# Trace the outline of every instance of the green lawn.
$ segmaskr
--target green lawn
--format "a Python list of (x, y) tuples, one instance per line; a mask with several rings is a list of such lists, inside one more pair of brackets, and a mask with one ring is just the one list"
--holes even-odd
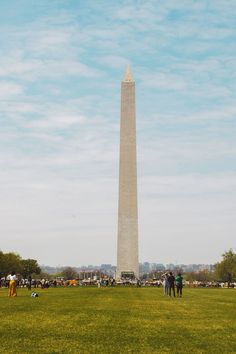
[(7, 289), (0, 289), (0, 313), (1, 317), (0, 328), (0, 353), (13, 353), (189, 353), (236, 353), (236, 289), (184, 289), (184, 298), (165, 298), (162, 294), (162, 289), (152, 288), (66, 288), (38, 290), (39, 298), (31, 298), (30, 293), (25, 289), (18, 289), (18, 298), (7, 298)]

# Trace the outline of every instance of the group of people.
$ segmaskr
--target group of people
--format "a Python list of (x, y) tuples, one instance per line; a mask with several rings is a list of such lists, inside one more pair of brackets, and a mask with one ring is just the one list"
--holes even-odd
[(182, 273), (178, 273), (176, 277), (174, 276), (172, 272), (168, 272), (170, 273), (165, 273), (163, 276), (163, 283), (162, 281), (163, 287), (163, 292), (165, 296), (169, 296), (171, 297), (173, 293), (173, 296), (176, 297), (175, 286), (176, 288), (178, 297), (182, 297), (183, 282), (183, 278), (181, 274)]
[[(182, 297), (183, 282), (183, 278), (180, 272), (176, 275), (178, 276), (174, 276), (172, 272), (164, 274), (162, 279), (163, 293), (166, 296), (172, 296), (176, 297), (176, 289), (177, 291), (177, 296)], [(15, 271), (8, 275), (6, 279), (8, 283), (8, 297), (17, 297), (17, 279)], [(98, 280), (97, 285), (98, 287), (111, 285), (112, 286), (116, 285), (115, 279), (112, 279), (112, 281), (106, 280)], [(25, 284), (29, 291), (31, 289), (31, 285), (35, 287), (39, 284), (33, 284), (33, 280), (32, 280), (31, 275), (24, 284), (20, 284), (24, 286)], [(56, 286), (57, 285), (56, 281), (51, 284), (43, 279), (40, 282), (41, 288), (46, 288), (52, 285)], [(141, 287), (141, 280), (136, 285)]]

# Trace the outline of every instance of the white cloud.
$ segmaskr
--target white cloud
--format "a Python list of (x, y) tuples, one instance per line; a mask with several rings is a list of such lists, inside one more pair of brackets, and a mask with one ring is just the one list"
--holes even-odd
[(162, 90), (172, 90), (181, 91), (187, 88), (187, 85), (185, 79), (179, 75), (172, 74), (170, 73), (161, 73), (153, 72), (151, 73), (138, 73), (137, 78), (142, 81), (142, 85), (145, 87), (154, 88)]
[(2, 250), (12, 250), (12, 246), (25, 257), (34, 257), (48, 264), (115, 263), (117, 217), (120, 81), (126, 64), (131, 62), (137, 87), (137, 107), (140, 229), (141, 259), (166, 262), (178, 260), (185, 262), (214, 262), (224, 249), (235, 246), (235, 156), (235, 90), (234, 7), (234, 2), (228, 1), (223, 7), (218, 0), (210, 3), (185, 0), (155, 1), (148, 2), (116, 2), (103, 7), (94, 1), (82, 5), (74, 4), (73, 12), (65, 1), (62, 10), (59, 5), (54, 9), (49, 6), (29, 22), (1, 24), (2, 35), (0, 65), (0, 110), (1, 120), (0, 143), (0, 182), (2, 186), (0, 204), (2, 218), (1, 233), (7, 236), (1, 241)]
[(30, 121), (27, 125), (32, 128), (47, 129), (53, 128), (54, 129), (72, 126), (73, 125), (84, 123), (87, 119), (85, 117), (80, 115), (72, 114), (69, 112), (63, 111), (65, 112), (55, 112), (45, 118), (32, 121)]
[(20, 85), (13, 82), (7, 81), (0, 81), (0, 98), (1, 100), (5, 100), (12, 97), (12, 96), (16, 96), (22, 94), (24, 90), (24, 88)]
[(46, 59), (40, 58), (36, 59), (17, 57), (11, 57), (7, 59), (0, 59), (1, 68), (0, 71), (0, 77), (8, 77), (15, 78), (23, 80), (34, 80), (38, 79), (47, 78), (67, 77), (71, 75), (76, 75), (84, 77), (98, 77), (104, 74), (100, 71), (90, 67), (85, 64), (79, 62), (78, 60), (68, 59), (64, 57), (60, 58), (60, 60), (47, 58)]
[(20, 76), (24, 79), (25, 78), (26, 80), (30, 72), (31, 73), (36, 72), (40, 69), (41, 65), (41, 61), (37, 59), (31, 59), (27, 60), (22, 58), (21, 56), (12, 54), (14, 55), (7, 58), (2, 57), (0, 60), (1, 67), (0, 68), (0, 76), (4, 77), (9, 76), (11, 76), (15, 78)]
[(105, 56), (100, 59), (100, 62), (108, 66), (109, 67), (117, 69), (123, 68), (128, 64), (130, 64), (129, 60), (124, 57), (120, 56), (111, 56), (107, 55), (109, 56)]
[(236, 211), (236, 192), (235, 173), (231, 174), (167, 176), (157, 177), (147, 177), (141, 178), (139, 183), (140, 201), (139, 213), (140, 217), (140, 239), (142, 259), (143, 261), (147, 259), (165, 263), (166, 253), (168, 253), (169, 262), (178, 263), (205, 263), (207, 258), (208, 263), (215, 263), (225, 249), (236, 246), (234, 232), (236, 225), (234, 215)]

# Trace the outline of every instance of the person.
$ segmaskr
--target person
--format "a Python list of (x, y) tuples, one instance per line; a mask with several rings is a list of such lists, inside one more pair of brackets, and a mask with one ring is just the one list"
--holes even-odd
[(10, 297), (15, 297), (17, 296), (16, 287), (17, 283), (16, 285), (17, 278), (16, 275), (14, 271), (12, 271), (10, 275), (8, 275), (7, 279), (9, 280), (9, 284), (8, 295)]
[(44, 289), (45, 287), (45, 281), (47, 280), (43, 279), (41, 281), (41, 288)]
[(181, 273), (178, 273), (175, 279), (176, 282), (177, 294), (178, 297), (182, 297), (183, 280), (183, 276), (182, 278)]
[(32, 278), (30, 274), (28, 277), (27, 286), (28, 290), (31, 290), (32, 282)]
[(170, 272), (168, 277), (167, 280), (169, 284), (169, 296), (171, 296), (171, 290), (173, 291), (173, 295), (175, 298), (175, 278), (173, 274), (171, 273), (173, 272)]
[(168, 273), (165, 273), (163, 277), (162, 286), (163, 284), (163, 294), (164, 296), (168, 296), (169, 294), (169, 288), (168, 277)]

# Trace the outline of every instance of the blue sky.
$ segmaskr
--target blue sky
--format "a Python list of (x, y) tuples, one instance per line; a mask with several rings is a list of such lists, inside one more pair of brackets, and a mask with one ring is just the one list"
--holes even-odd
[(195, 1), (191, 0), (125, 1), (0, 0), (0, 165), (1, 199), (0, 247), (4, 251), (16, 251), (24, 257), (37, 258), (41, 264), (69, 265), (116, 263), (116, 255), (118, 180), (120, 82), (127, 64), (131, 64), (136, 85), (140, 255), (140, 261), (168, 263), (213, 263), (219, 260), (222, 253), (231, 247), (236, 250), (236, 138), (236, 45), (236, 4), (234, 0)]

